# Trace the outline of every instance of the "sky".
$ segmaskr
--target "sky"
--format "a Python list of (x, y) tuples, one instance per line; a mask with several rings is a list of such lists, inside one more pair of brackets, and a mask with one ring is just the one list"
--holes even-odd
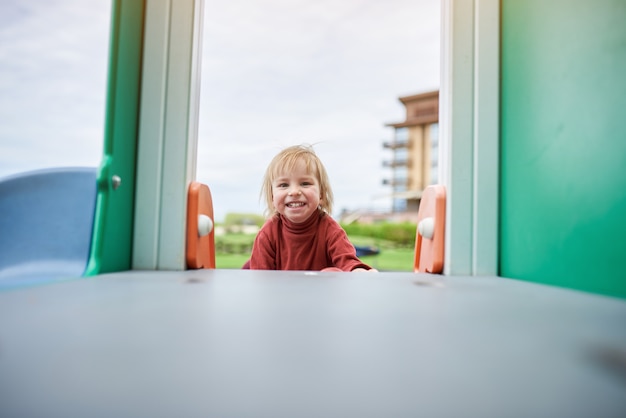
[[(312, 144), (327, 169), (335, 197), (335, 217), (342, 210), (387, 210), (391, 208), (390, 189), (381, 182), (392, 173), (381, 164), (392, 156), (381, 144), (393, 138), (393, 129), (384, 124), (404, 121), (405, 111), (398, 97), (439, 89), (440, 0), (272, 0), (205, 0), (196, 180), (210, 186), (218, 222), (228, 213), (262, 213), (264, 208), (259, 198), (262, 176), (269, 161), (282, 147), (303, 143)], [(0, 4), (0, 177), (34, 169), (65, 166), (99, 166), (102, 151), (111, 0), (3, 0)]]

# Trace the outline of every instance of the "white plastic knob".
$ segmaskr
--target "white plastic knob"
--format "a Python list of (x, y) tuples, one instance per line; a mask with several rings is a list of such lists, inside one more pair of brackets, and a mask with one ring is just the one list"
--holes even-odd
[(430, 217), (428, 217), (421, 220), (418, 224), (418, 233), (423, 237), (428, 239), (432, 239), (434, 234), (434, 218)]
[(205, 236), (209, 234), (210, 234), (213, 229), (213, 222), (209, 216), (202, 214), (201, 213), (198, 217), (198, 235), (201, 237)]

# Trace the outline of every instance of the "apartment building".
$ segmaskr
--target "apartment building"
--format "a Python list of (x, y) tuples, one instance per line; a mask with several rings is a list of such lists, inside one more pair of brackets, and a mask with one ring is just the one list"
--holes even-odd
[(383, 161), (383, 166), (390, 168), (390, 177), (383, 180), (383, 184), (387, 185), (391, 188), (392, 202), (392, 212), (396, 214), (405, 213), (417, 213), (423, 190), (429, 185), (438, 183), (438, 154), (439, 138), (438, 131), (439, 109), (439, 90), (409, 96), (399, 97), (400, 102), (406, 107), (406, 116), (403, 122), (385, 124), (393, 129), (393, 141), (383, 143), (383, 148), (391, 151), (391, 159)]

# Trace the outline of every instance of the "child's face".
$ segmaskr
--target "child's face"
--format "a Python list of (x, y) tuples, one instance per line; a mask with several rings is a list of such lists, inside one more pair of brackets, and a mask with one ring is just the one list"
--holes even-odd
[(300, 223), (305, 221), (317, 210), (321, 200), (319, 181), (315, 175), (307, 170), (306, 165), (303, 161), (298, 161), (292, 172), (282, 172), (276, 177), (272, 183), (272, 199), (275, 210), (292, 222), (296, 223)]

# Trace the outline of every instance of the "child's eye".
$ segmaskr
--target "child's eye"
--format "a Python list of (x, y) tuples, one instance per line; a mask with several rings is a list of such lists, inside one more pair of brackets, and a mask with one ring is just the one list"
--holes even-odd
[(302, 185), (305, 186), (309, 186), (313, 183), (309, 182), (303, 182)]
[(276, 186), (279, 188), (284, 188), (288, 187), (287, 183), (281, 183)]

